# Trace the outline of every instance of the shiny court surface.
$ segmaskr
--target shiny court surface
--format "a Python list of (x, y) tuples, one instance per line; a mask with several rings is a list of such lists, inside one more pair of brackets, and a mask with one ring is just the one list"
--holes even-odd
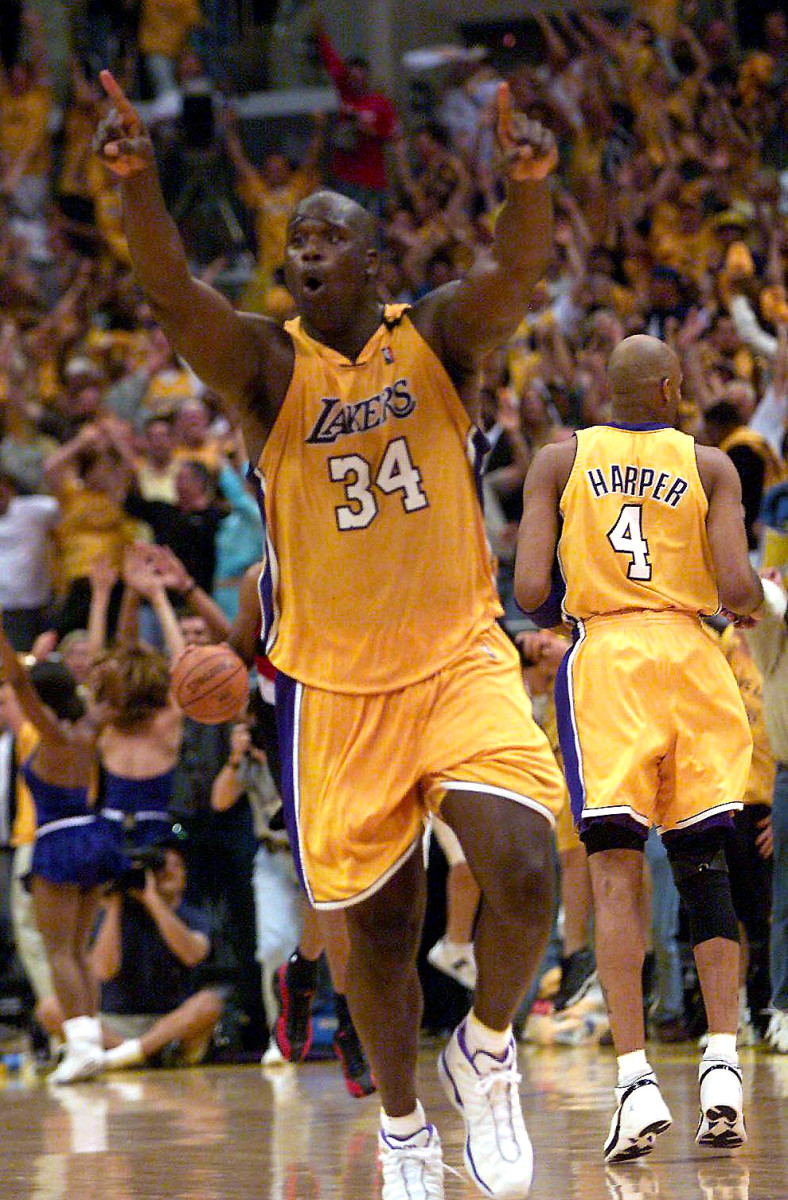
[[(374, 1098), (356, 1102), (346, 1094), (334, 1062), (266, 1070), (256, 1067), (212, 1067), (176, 1072), (152, 1071), (117, 1074), (104, 1081), (54, 1090), (38, 1079), (7, 1080), (0, 1092), (0, 1195), (3, 1200), (370, 1200), (380, 1197), (375, 1158), (377, 1107)], [(673, 1050), (651, 1054), (674, 1118), (674, 1128), (661, 1138), (651, 1158), (606, 1172), (599, 1153), (610, 1122), (613, 1052), (578, 1049), (521, 1050), (526, 1117), (535, 1148), (537, 1165), (531, 1200), (788, 1200), (788, 1059), (749, 1051), (743, 1052), (750, 1142), (742, 1151), (720, 1155), (703, 1152), (693, 1142), (697, 1105), (695, 1053)], [(446, 1162), (461, 1168), (461, 1127), (436, 1081), (433, 1052), (422, 1053), (420, 1091), (427, 1110), (442, 1132)], [(467, 1200), (479, 1194), (468, 1180), (447, 1174), (446, 1200)]]

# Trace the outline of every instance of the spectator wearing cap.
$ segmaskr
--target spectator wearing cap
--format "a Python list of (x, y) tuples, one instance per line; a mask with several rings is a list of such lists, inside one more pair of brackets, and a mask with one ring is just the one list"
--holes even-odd
[(0, 603), (5, 631), (14, 649), (27, 652), (36, 638), (47, 626), (47, 617), (52, 596), (52, 585), (50, 569), (51, 536), (60, 514), (58, 501), (50, 495), (20, 495), (14, 477), (0, 470)]
[(366, 207), (380, 213), (388, 184), (385, 156), (385, 148), (396, 136), (399, 124), (396, 110), (388, 97), (371, 88), (369, 63), (365, 58), (355, 55), (343, 61), (326, 31), (321, 15), (316, 14), (312, 21), (320, 55), (337, 91), (341, 106), (340, 113), (331, 131), (330, 175), (334, 186)]

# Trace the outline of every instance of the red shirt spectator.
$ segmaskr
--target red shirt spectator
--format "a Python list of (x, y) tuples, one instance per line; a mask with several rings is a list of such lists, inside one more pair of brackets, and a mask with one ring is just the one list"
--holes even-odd
[(336, 88), (341, 102), (341, 110), (332, 141), (331, 172), (338, 186), (350, 185), (355, 199), (363, 200), (371, 198), (362, 194), (366, 191), (384, 192), (387, 186), (387, 176), (384, 155), (385, 144), (395, 136), (398, 128), (397, 113), (391, 101), (381, 93), (370, 90), (368, 63), (363, 58), (353, 57), (345, 61), (340, 57), (321, 24), (315, 30), (320, 54)]

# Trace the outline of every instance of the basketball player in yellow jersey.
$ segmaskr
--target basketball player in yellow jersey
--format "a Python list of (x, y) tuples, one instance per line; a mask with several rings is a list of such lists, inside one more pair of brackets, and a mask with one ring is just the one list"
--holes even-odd
[(309, 899), (319, 909), (345, 907), (351, 945), (346, 994), (380, 1091), (383, 1200), (440, 1200), (444, 1193), (440, 1140), (416, 1098), (415, 1073), (422, 999), (415, 964), (424, 907), (424, 871), (419, 850), (424, 812), (438, 810), (457, 835), (483, 895), (474, 943), (479, 977), (473, 1009), (441, 1056), (439, 1069), (447, 1093), (466, 1121), (465, 1166), (484, 1195), (513, 1199), (529, 1194), (533, 1156), (521, 1112), (512, 1018), (540, 959), (549, 932), (552, 889), (551, 822), (561, 803), (561, 779), (546, 740), (532, 721), (515, 650), (501, 632), (474, 471), (485, 442), (475, 423), (477, 366), (484, 355), (515, 332), (547, 261), (552, 223), (548, 176), (557, 159), (553, 139), (542, 127), (511, 111), (507, 87), (499, 93), (497, 129), (509, 186), (489, 254), (461, 279), (426, 296), (411, 308), (383, 308), (377, 295), (376, 224), (359, 205), (333, 192), (319, 192), (298, 205), (287, 228), (286, 280), (300, 316), (286, 327), (236, 312), (220, 295), (190, 278), (184, 251), (162, 201), (149, 136), (110, 74), (101, 76), (115, 107), (99, 135), (104, 161), (123, 179), (124, 223), (136, 275), (170, 341), (240, 421), (256, 471), (266, 529), (266, 561), (260, 584), (267, 654), (275, 667), (285, 806), (292, 845)]
[(559, 730), (573, 812), (588, 854), (595, 903), (597, 966), (606, 995), (618, 1062), (616, 1108), (604, 1154), (609, 1163), (649, 1154), (656, 1136), (672, 1122), (645, 1054), (641, 973), (644, 951), (639, 913), (643, 847), (652, 823), (662, 832), (677, 886), (689, 913), (691, 936), (709, 1024), (710, 1040), (700, 1067), (700, 1120), (696, 1137), (700, 1145), (730, 1147), (746, 1140), (736, 1045), (738, 1018), (738, 931), (725, 859), (725, 827), (742, 804), (753, 745), (736, 681), (722, 653), (702, 629), (699, 617), (723, 607), (743, 618), (756, 612), (763, 599), (761, 583), (749, 564), (738, 474), (727, 456), (675, 431), (682, 377), (678, 359), (661, 341), (640, 335), (622, 341), (609, 360), (614, 422), (578, 432), (575, 440), (540, 450), (527, 477), (515, 575), (516, 598), (526, 611), (536, 611), (549, 597), (556, 545), (565, 585), (564, 613), (575, 622), (576, 639), (559, 672), (556, 689)]

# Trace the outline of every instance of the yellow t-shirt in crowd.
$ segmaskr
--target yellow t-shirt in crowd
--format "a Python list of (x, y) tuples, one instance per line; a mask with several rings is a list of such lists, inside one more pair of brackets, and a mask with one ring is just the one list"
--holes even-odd
[(50, 89), (44, 86), (33, 86), (20, 95), (15, 95), (6, 87), (0, 86), (0, 153), (12, 164), (30, 151), (32, 147), (38, 147), (26, 166), (25, 175), (47, 175), (51, 166), (48, 124), (52, 106), (52, 95)]
[(139, 28), (139, 49), (144, 54), (160, 54), (176, 59), (181, 52), (190, 30), (203, 22), (198, 0), (143, 0)]
[(57, 554), (58, 582), (64, 592), (75, 579), (88, 576), (93, 561), (99, 556), (106, 556), (113, 568), (121, 570), (124, 550), (140, 537), (140, 525), (127, 515), (119, 503), (103, 493), (88, 489), (78, 478), (65, 481), (58, 490), (57, 496), (61, 507), (60, 519), (54, 531)]
[(259, 173), (250, 171), (241, 178), (238, 185), (238, 194), (243, 203), (254, 212), (258, 266), (269, 274), (282, 265), (284, 258), (288, 220), (297, 204), (313, 190), (317, 183), (317, 177), (311, 172), (295, 171), (288, 183), (279, 187), (270, 187)]

